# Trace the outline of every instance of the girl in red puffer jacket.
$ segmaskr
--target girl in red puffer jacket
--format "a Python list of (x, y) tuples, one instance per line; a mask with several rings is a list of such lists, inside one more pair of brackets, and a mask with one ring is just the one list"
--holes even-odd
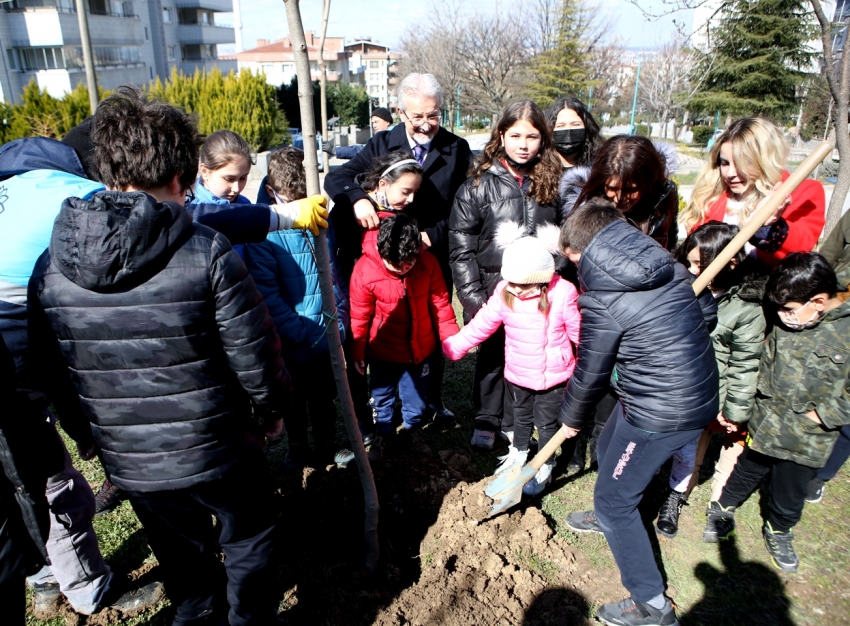
[(402, 213), (382, 220), (375, 245), (364, 245), (364, 255), (355, 263), (350, 288), (352, 348), (351, 353), (355, 369), (363, 376), (368, 359), (370, 374), (370, 388), (378, 436), (369, 452), (370, 460), (377, 461), (383, 457), (392, 428), (391, 422), (396, 389), (401, 399), (404, 427), (411, 435), (414, 450), (424, 452), (429, 449), (420, 436), (419, 427), (427, 405), (425, 393), (429, 370), (427, 359), (443, 340), (459, 331), (439, 265), (435, 257), (422, 248), (421, 237), (415, 221)]

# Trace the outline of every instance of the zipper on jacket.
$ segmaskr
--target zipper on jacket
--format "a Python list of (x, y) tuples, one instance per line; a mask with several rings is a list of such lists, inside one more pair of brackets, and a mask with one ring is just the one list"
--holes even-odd
[(401, 278), (403, 293), (402, 297), (406, 304), (409, 317), (409, 325), (407, 343), (411, 353), (410, 363), (415, 363), (413, 347), (413, 326), (414, 324), (412, 308), (407, 294), (406, 283), (407, 275)]

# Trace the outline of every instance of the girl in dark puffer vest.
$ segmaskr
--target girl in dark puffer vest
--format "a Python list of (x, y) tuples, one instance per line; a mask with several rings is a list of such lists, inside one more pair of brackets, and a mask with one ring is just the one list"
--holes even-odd
[[(493, 293), (501, 275), (502, 249), (494, 242), (497, 227), (508, 220), (519, 223), (527, 235), (534, 235), (539, 225), (561, 223), (557, 199), (562, 167), (552, 143), (551, 133), (542, 110), (533, 102), (527, 100), (512, 104), (504, 112), (483, 152), (483, 158), (470, 178), (458, 190), (449, 221), (449, 245), (453, 279), (466, 321), (472, 319)], [(496, 431), (502, 430), (509, 439), (514, 426), (510, 402), (504, 402), (504, 332), (500, 329), (479, 347), (473, 384), (473, 402), (475, 413), (475, 429), (471, 445), (492, 450)]]

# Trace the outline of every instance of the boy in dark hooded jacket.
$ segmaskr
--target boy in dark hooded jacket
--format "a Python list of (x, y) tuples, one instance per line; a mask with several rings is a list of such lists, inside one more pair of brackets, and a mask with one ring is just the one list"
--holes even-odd
[(599, 199), (589, 201), (574, 211), (562, 227), (560, 245), (565, 254), (576, 264), (582, 292), (578, 302), (583, 317), (577, 366), (567, 386), (559, 418), (569, 438), (577, 435), (609, 384), (620, 400), (601, 434), (598, 447), (599, 474), (594, 495), (595, 511), (574, 513), (567, 517), (567, 526), (578, 532), (604, 532), (620, 570), (622, 582), (632, 596), (620, 602), (601, 606), (596, 617), (611, 626), (658, 624), (668, 626), (678, 623), (671, 603), (664, 595), (664, 583), (655, 561), (650, 541), (637, 509), (645, 490), (657, 471), (675, 452), (697, 438), (718, 413), (718, 371), (709, 333), (716, 323), (716, 305), (710, 291), (696, 299), (689, 272), (655, 241), (628, 224), (621, 213), (609, 202)]
[[(280, 356), (280, 343), (266, 306), (241, 260), (223, 236), (194, 222), (182, 202), (197, 173), (199, 136), (189, 116), (170, 105), (148, 102), (139, 88), (124, 86), (100, 104), (95, 115), (92, 133), (97, 169), (107, 189), (89, 199), (67, 198), (56, 220), (50, 246), (37, 263), (28, 287), (29, 348), (35, 371), (52, 383), (43, 385), (55, 403), (64, 400), (63, 423), (71, 426), (84, 458), (93, 458), (98, 448), (112, 481), (126, 492), (160, 565), (178, 624), (214, 615), (220, 570), (215, 542), (225, 554), (230, 625), (271, 623), (275, 618), (272, 560), (276, 514), (269, 477), (261, 452), (262, 436), (279, 436), (289, 381)], [(220, 533), (213, 533), (212, 514), (221, 522)]]

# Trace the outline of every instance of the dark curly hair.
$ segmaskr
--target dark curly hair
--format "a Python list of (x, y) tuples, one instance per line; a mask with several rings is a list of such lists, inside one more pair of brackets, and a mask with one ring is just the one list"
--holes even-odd
[(783, 306), (789, 302), (807, 303), (812, 297), (821, 293), (826, 293), (833, 298), (839, 291), (835, 272), (823, 256), (814, 252), (794, 252), (785, 257), (773, 270), (769, 276), (765, 290), (766, 298), (776, 306)]
[(141, 89), (132, 85), (124, 85), (117, 88), (113, 94), (101, 102), (94, 115), (91, 137), (94, 144), (94, 160), (100, 181), (111, 189), (123, 190), (130, 186), (140, 189), (153, 189), (165, 186), (177, 175), (184, 189), (190, 187), (197, 177), (201, 139), (194, 120), (181, 109), (166, 103), (149, 100)]
[(290, 202), (307, 197), (306, 186), (306, 172), (303, 164), (304, 152), (300, 149), (289, 146), (270, 152), (268, 159), (268, 165), (267, 184), (285, 200)]
[(380, 224), (377, 243), (378, 250), (381, 257), (394, 265), (402, 265), (419, 257), (421, 246), (421, 237), (416, 220), (403, 213), (398, 213), (382, 220)]

